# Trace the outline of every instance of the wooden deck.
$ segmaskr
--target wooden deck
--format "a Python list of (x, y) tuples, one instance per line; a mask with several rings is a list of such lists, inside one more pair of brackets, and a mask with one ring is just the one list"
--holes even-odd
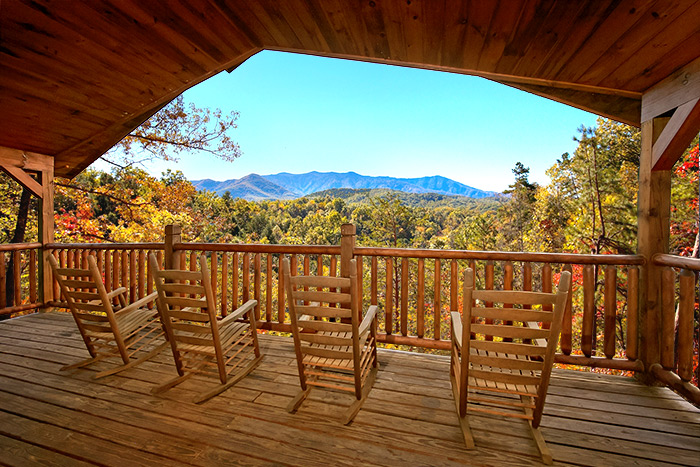
[[(69, 314), (44, 312), (0, 323), (0, 465), (182, 465), (270, 464), (293, 465), (539, 465), (538, 454), (523, 422), (486, 417), (471, 417), (478, 450), (465, 451), (450, 392), (447, 358), (388, 351), (379, 352), (381, 368), (374, 389), (353, 423), (347, 427), (339, 422), (343, 409), (327, 402), (335, 400), (349, 405), (351, 396), (316, 390), (295, 416), (283, 409), (299, 388), (291, 339), (263, 335), (260, 342), (266, 358), (257, 370), (224, 394), (200, 406), (190, 403), (199, 386), (212, 382), (191, 380), (159, 397), (149, 395), (151, 386), (174, 375), (171, 355), (166, 353), (136, 368), (96, 381), (91, 378), (97, 370), (110, 367), (108, 361), (87, 369), (59, 372), (60, 366), (88, 356)], [(667, 389), (645, 387), (628, 378), (555, 369), (550, 389), (542, 428), (558, 465), (700, 465), (700, 411)]]

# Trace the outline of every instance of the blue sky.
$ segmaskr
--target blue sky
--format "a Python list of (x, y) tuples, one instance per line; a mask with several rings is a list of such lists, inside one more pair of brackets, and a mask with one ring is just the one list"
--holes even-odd
[(268, 51), (264, 51), (252, 57), (231, 73), (221, 73), (187, 91), (183, 97), (201, 107), (221, 108), (223, 112), (240, 111), (238, 126), (232, 135), (242, 148), (243, 155), (232, 163), (219, 160), (212, 156), (182, 157), (179, 163), (148, 163), (145, 169), (157, 176), (166, 168), (181, 170), (189, 180), (207, 178), (222, 180), (242, 177), (250, 173), (267, 174), (282, 172), (302, 173), (314, 170), (343, 172), (354, 171), (365, 175), (407, 177), (441, 175), (480, 189), (502, 191), (513, 181), (512, 169), (519, 160), (531, 169), (531, 180), (546, 184), (545, 171), (565, 152), (572, 152), (576, 146), (573, 139), (581, 125), (594, 126), (596, 115), (476, 77), (400, 67)]

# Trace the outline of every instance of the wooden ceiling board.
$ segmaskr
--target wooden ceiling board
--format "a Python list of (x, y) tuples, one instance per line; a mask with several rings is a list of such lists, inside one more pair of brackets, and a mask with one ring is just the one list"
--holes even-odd
[[(616, 72), (611, 73), (606, 79), (607, 82), (620, 87), (633, 88), (643, 86), (647, 87), (651, 76), (667, 76), (676, 70), (695, 59), (700, 45), (700, 2), (697, 2), (672, 22), (667, 29), (671, 31), (683, 31), (683, 34), (665, 34), (654, 37), (648, 42), (635, 54), (619, 65)], [(625, 77), (626, 81), (619, 80), (617, 71), (621, 77)]]
[(517, 25), (521, 18), (522, 10), (511, 7), (507, 1), (500, 1), (494, 14), (480, 54), (477, 65), (477, 69), (494, 69), (502, 56), (507, 45), (512, 39), (513, 31), (517, 30)]
[(444, 44), (446, 37), (445, 31), (448, 29), (446, 9), (447, 9), (446, 0), (438, 1), (420, 0), (421, 10), (421, 23), (425, 29), (423, 36), (423, 52), (426, 61), (430, 63), (444, 63)]
[[(639, 56), (640, 50), (651, 40), (659, 35), (674, 34), (669, 28), (673, 21), (684, 12), (685, 8), (679, 7), (678, 2), (658, 2), (655, 7), (648, 11), (634, 24), (635, 28), (630, 28), (602, 55), (579, 77), (577, 81), (608, 87), (614, 87), (611, 76), (615, 76), (613, 81), (626, 83), (630, 81), (634, 75), (639, 74), (639, 69), (628, 75), (622, 75), (618, 70), (618, 66), (623, 63), (629, 58)], [(685, 33), (679, 31), (680, 35)]]
[(261, 49), (281, 50), (483, 76), (546, 97), (625, 122), (639, 124), (641, 93), (700, 56), (700, 2), (689, 0), (462, 0), (161, 0), (1, 0), (0, 5), (0, 125), (0, 146), (24, 149), (56, 157), (58, 175), (74, 175), (176, 95), (224, 69), (232, 69)]
[(513, 75), (512, 71), (517, 64), (525, 57), (527, 51), (531, 45), (532, 38), (537, 35), (542, 28), (549, 14), (555, 3), (555, 0), (546, 0), (544, 1), (532, 1), (524, 4), (516, 30), (514, 31), (511, 39), (504, 49), (503, 55), (496, 65), (494, 72)]
[[(616, 5), (608, 2), (595, 2), (583, 4), (575, 21), (569, 28), (561, 34), (561, 41), (558, 47), (554, 48), (547, 61), (541, 63), (535, 72), (537, 75), (554, 77), (558, 79), (562, 79), (561, 72), (567, 69), (567, 66), (576, 54), (591, 37), (596, 30), (601, 27), (602, 22), (600, 18), (607, 18), (618, 13), (620, 9), (615, 9)], [(567, 46), (562, 46), (565, 40)]]
[(586, 41), (576, 47), (571, 47), (570, 51), (574, 52), (570, 59), (556, 70), (557, 79), (564, 82), (582, 82), (581, 76), (591, 68), (601, 56), (605, 55), (624, 34), (635, 24), (639, 24), (641, 20), (655, 5), (656, 0), (636, 0), (622, 7), (618, 6), (614, 8), (604, 17), (596, 19), (596, 25), (589, 30)]
[(559, 17), (563, 19), (540, 29), (537, 36), (531, 41), (531, 45), (526, 52), (527, 59), (521, 59), (512, 70), (516, 74), (524, 76), (535, 76), (555, 80), (558, 74), (549, 66), (563, 53), (572, 53), (584, 43), (586, 35), (581, 32), (595, 27), (602, 13), (606, 11), (609, 6), (606, 2), (585, 3), (557, 1), (550, 12), (551, 17)]

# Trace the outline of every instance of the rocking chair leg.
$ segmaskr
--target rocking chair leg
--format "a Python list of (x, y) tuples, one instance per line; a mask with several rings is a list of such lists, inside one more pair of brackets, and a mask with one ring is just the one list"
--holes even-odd
[(124, 365), (122, 365), (112, 369), (99, 372), (94, 376), (94, 379), (98, 379), (107, 376), (112, 375), (125, 370), (133, 367), (151, 358), (161, 352), (168, 344), (168, 341), (162, 343), (142, 357), (135, 359)]
[(300, 391), (292, 400), (287, 407), (287, 411), (290, 413), (294, 413), (300, 406), (306, 398), (313, 387), (308, 384), (306, 389)]
[(97, 355), (99, 356), (89, 358), (75, 363), (64, 366), (59, 371), (64, 371), (72, 369), (79, 368), (86, 366), (103, 359), (107, 355)]
[(361, 399), (354, 401), (349, 408), (346, 413), (343, 421), (344, 425), (348, 425), (352, 422), (364, 403), (375, 381), (378, 368), (374, 366), (370, 371), (370, 372), (364, 385), (362, 389)]
[(551, 452), (547, 445), (541, 432), (539, 428), (534, 428), (529, 420), (528, 425), (530, 428), (533, 438), (540, 453), (543, 463), (547, 465), (553, 465), (553, 457)]
[(187, 373), (181, 376), (178, 376), (158, 386), (153, 387), (151, 390), (151, 394), (158, 394), (163, 392), (173, 387), (190, 378), (195, 373)]
[(459, 422), (461, 430), (462, 431), (466, 447), (468, 450), (475, 449), (475, 443), (471, 431), (468, 420), (466, 414), (463, 418), (459, 415), (460, 411), (459, 404), (459, 397), (456, 380), (454, 375), (451, 375), (452, 388), (453, 392), (453, 397), (455, 404), (457, 412)]
[(235, 376), (224, 384), (218, 386), (212, 390), (201, 395), (194, 399), (194, 403), (199, 404), (205, 402), (228, 389), (250, 373), (259, 365), (263, 357), (263, 354), (252, 361), (245, 370)]

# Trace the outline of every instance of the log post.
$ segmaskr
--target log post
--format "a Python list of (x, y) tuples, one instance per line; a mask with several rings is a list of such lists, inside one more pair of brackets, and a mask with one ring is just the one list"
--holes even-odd
[[(638, 253), (646, 258), (647, 262), (641, 272), (639, 292), (639, 342), (640, 356), (647, 371), (654, 364), (660, 362), (662, 281), (661, 268), (651, 263), (651, 258), (658, 253), (668, 253), (670, 230), (670, 208), (671, 170), (654, 170), (653, 161), (653, 146), (668, 121), (667, 119), (652, 119), (642, 123), (641, 131), (642, 136), (639, 177), (638, 216)], [(648, 373), (641, 377), (647, 383), (653, 383), (653, 376)]]
[(341, 225), (341, 260), (340, 277), (350, 277), (350, 269), (351, 267), (350, 262), (353, 258), (353, 252), (355, 245), (356, 228), (354, 224), (347, 223)]
[(176, 245), (181, 243), (181, 227), (176, 224), (172, 224), (165, 227), (164, 249), (165, 257), (165, 269), (180, 269), (180, 252), (175, 249)]

